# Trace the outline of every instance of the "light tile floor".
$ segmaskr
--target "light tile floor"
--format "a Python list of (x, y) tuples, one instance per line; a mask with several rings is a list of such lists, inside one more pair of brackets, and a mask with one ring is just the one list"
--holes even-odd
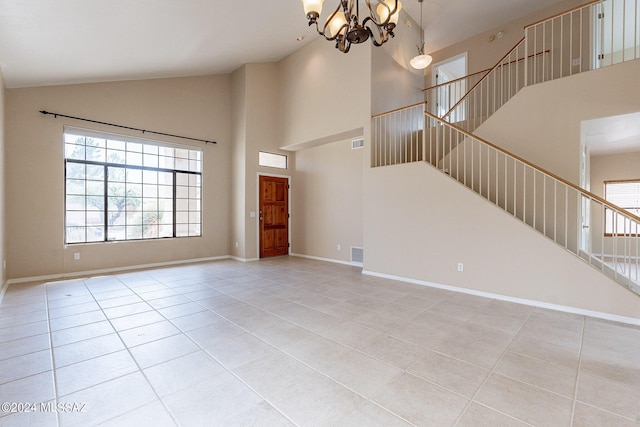
[(252, 263), (223, 261), (40, 284), (11, 285), (0, 307), (0, 401), (11, 403), (0, 412), (0, 426), (85, 426), (101, 424), (115, 426), (461, 426), (640, 426), (640, 328), (363, 275), (357, 268), (297, 258), (285, 257)]

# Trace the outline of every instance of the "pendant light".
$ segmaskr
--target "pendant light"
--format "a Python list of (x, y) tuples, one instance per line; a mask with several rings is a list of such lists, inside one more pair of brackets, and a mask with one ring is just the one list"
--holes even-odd
[(429, 66), (432, 61), (432, 57), (424, 53), (424, 49), (425, 43), (424, 39), (423, 16), (423, 0), (417, 0), (420, 4), (421, 21), (420, 24), (421, 40), (420, 38), (421, 44), (417, 46), (418, 50), (418, 54), (410, 60), (410, 65), (414, 68), (419, 70), (424, 69)]

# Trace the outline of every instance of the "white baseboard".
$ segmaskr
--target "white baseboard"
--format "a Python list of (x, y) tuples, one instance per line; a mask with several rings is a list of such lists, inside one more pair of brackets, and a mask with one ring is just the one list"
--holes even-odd
[(355, 263), (348, 261), (334, 259), (319, 257), (307, 255), (294, 253), (291, 253), (290, 256), (292, 256), (309, 259), (328, 262), (358, 267), (362, 267), (362, 265), (358, 263)]
[(177, 265), (213, 261), (232, 258), (228, 255), (223, 256), (171, 261), (156, 263), (144, 264), (129, 266), (76, 272), (47, 275), (13, 279), (8, 280), (6, 285), (39, 281), (57, 280), (62, 279), (82, 277), (136, 270), (156, 268)]
[(241, 262), (250, 262), (259, 261), (259, 258), (243, 258), (234, 256), (230, 256), (229, 258)]
[(4, 296), (8, 288), (9, 284), (9, 282), (7, 281), (5, 281), (0, 290), (0, 303), (1, 305)]
[(567, 306), (520, 298), (491, 293), (441, 284), (398, 276), (363, 270), (362, 273), (367, 275), (394, 280), (415, 284), (467, 294), (503, 301), (521, 304), (536, 307), (596, 318), (622, 323), (640, 326), (640, 318), (636, 318), (623, 316), (583, 309)]

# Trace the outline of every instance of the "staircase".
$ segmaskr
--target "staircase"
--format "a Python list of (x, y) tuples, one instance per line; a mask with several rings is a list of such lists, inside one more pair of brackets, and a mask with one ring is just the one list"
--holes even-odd
[[(425, 90), (425, 102), (375, 116), (372, 123), (372, 168), (418, 161), (425, 161), (511, 215), (550, 239), (620, 284), (640, 295), (640, 218), (620, 208), (566, 180), (475, 135), (474, 131), (524, 87), (623, 62), (640, 58), (640, 0), (599, 0), (527, 26), (524, 38), (491, 69)], [(605, 222), (605, 217), (615, 225), (611, 234), (597, 236), (588, 231)], [(438, 102), (441, 96), (459, 93), (461, 87), (469, 90), (453, 102), (449, 97), (445, 103)], [(448, 111), (439, 111), (434, 105), (453, 105)]]

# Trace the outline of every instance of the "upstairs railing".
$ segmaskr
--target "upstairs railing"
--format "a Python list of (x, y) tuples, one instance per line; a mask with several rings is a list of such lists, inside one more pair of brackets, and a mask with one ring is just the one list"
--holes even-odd
[[(526, 48), (525, 40), (524, 38), (513, 48), (477, 83), (448, 111), (442, 116), (445, 120), (454, 123), (468, 131), (473, 131), (521, 89), (525, 86), (527, 74)], [(545, 52), (541, 52), (537, 55), (545, 55)]]
[(471, 133), (523, 87), (631, 60), (640, 58), (640, 0), (598, 0), (532, 24), (525, 27), (525, 37), (506, 55), (444, 115), (435, 114)]

